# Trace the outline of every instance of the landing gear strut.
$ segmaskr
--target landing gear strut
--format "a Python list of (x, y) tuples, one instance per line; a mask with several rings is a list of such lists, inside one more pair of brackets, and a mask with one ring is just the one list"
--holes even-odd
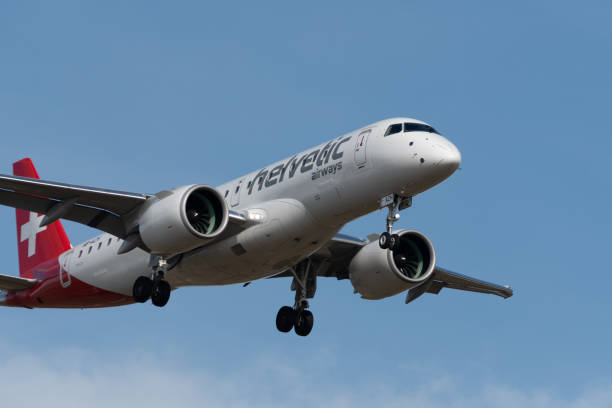
[(394, 251), (399, 248), (400, 242), (399, 236), (396, 234), (392, 234), (392, 230), (394, 223), (400, 219), (399, 211), (406, 208), (410, 207), (412, 203), (412, 197), (403, 197), (395, 194), (391, 194), (384, 197), (380, 200), (381, 207), (388, 207), (388, 214), (386, 218), (386, 231), (380, 234), (379, 239), (379, 244), (380, 248)]
[(136, 279), (133, 288), (133, 297), (136, 302), (144, 303), (150, 298), (154, 306), (162, 307), (166, 305), (170, 297), (171, 292), (171, 288), (168, 282), (163, 278), (168, 269), (168, 264), (165, 258), (161, 257), (152, 257), (150, 264), (152, 267), (151, 277), (141, 276)]
[(293, 328), (296, 334), (300, 336), (306, 336), (311, 332), (314, 322), (314, 315), (308, 310), (309, 304), (308, 299), (313, 298), (316, 291), (316, 280), (317, 274), (310, 259), (306, 259), (289, 270), (294, 276), (290, 289), (295, 291), (295, 301), (293, 307), (287, 306), (281, 307), (277, 314), (276, 321), (277, 329), (282, 332), (289, 332)]

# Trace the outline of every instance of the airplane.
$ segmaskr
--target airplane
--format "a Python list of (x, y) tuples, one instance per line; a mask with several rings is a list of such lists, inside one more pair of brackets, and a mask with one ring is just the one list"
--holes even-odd
[[(428, 123), (400, 116), (373, 123), (214, 188), (207, 185), (186, 185), (150, 194), (124, 192), (41, 180), (31, 160), (26, 158), (13, 163), (13, 175), (0, 175), (0, 204), (16, 208), (19, 267), (19, 277), (0, 274), (0, 305), (29, 308), (97, 308), (148, 302), (159, 307), (166, 305), (173, 290), (186, 286), (245, 284), (264, 278), (292, 278), (291, 290), (296, 292), (293, 306), (282, 306), (276, 317), (276, 327), (281, 332), (295, 331), (296, 335), (307, 336), (313, 328), (314, 316), (308, 309), (320, 276), (350, 280), (355, 293), (365, 299), (378, 300), (406, 292), (405, 303), (410, 303), (425, 293), (437, 294), (444, 288), (492, 294), (507, 298), (513, 295), (513, 289), (453, 272), (437, 265), (435, 248), (427, 236), (415, 230), (393, 228), (400, 216), (399, 212), (411, 206), (413, 197), (444, 181), (458, 169), (462, 158), (459, 150)], [(359, 239), (339, 233), (345, 224), (366, 214), (387, 208), (383, 233)], [(62, 218), (100, 230), (102, 234), (73, 247), (61, 223)]]

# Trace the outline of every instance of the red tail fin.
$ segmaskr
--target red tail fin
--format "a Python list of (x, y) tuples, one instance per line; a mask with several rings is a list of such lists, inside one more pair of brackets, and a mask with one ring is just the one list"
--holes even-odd
[[(42, 220), (43, 215), (20, 209), (16, 209), (17, 233), (20, 276), (31, 278), (33, 268), (49, 259), (57, 257), (62, 253), (71, 248), (70, 242), (60, 221), (56, 221), (44, 227), (38, 226)], [(39, 179), (38, 174), (30, 158), (25, 158), (13, 164), (13, 175)]]

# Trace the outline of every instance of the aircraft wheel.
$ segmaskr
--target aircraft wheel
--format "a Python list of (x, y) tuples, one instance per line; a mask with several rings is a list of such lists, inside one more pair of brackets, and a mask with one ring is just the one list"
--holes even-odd
[(147, 301), (151, 297), (153, 285), (153, 281), (149, 278), (144, 276), (139, 276), (136, 280), (133, 286), (133, 297), (136, 302), (143, 303)]
[(388, 242), (388, 248), (392, 251), (399, 249), (400, 243), (400, 239), (398, 235), (396, 234), (392, 234), (389, 239)]
[(311, 331), (313, 327), (314, 322), (314, 318), (312, 313), (308, 310), (303, 310), (298, 313), (295, 324), (294, 329), (296, 334), (300, 336), (307, 336)]
[(152, 303), (156, 306), (161, 307), (165, 306), (170, 298), (171, 288), (168, 282), (164, 280), (160, 280), (153, 288), (151, 296)]
[(384, 232), (380, 234), (379, 239), (379, 245), (381, 249), (386, 249), (389, 247), (390, 235), (388, 232)]
[(276, 318), (276, 325), (277, 329), (281, 332), (289, 332), (294, 326), (296, 318), (296, 313), (294, 309), (288, 306), (284, 306), (279, 309)]

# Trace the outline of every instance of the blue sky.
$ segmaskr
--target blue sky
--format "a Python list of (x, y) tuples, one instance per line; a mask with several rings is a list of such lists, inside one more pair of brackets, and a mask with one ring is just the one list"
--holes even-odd
[[(270, 3), (136, 2), (4, 2), (0, 8), (0, 169), (7, 174), (13, 161), (32, 156), (43, 179), (139, 192), (154, 192), (177, 185), (197, 183), (216, 185), (366, 124), (401, 114), (430, 122), (456, 144), (463, 154), (462, 168), (446, 182), (415, 198), (413, 208), (403, 212), (399, 226), (420, 229), (434, 241), (441, 266), (514, 287), (515, 297), (508, 299), (447, 291), (423, 297), (407, 307), (400, 296), (376, 302), (358, 299), (348, 281), (321, 280), (314, 302), (315, 328), (309, 338), (278, 334), (273, 323), (278, 307), (293, 302), (288, 280), (266, 280), (244, 288), (237, 286), (180, 289), (163, 310), (146, 305), (97, 310), (1, 310), (0, 382), (14, 391), (13, 404), (44, 403), (48, 406), (120, 405), (143, 400), (152, 406), (211, 404), (215, 406), (370, 406), (475, 407), (588, 407), (612, 405), (611, 276), (606, 256), (610, 249), (610, 114), (612, 82), (612, 8), (608, 1), (560, 2), (346, 2)], [(0, 208), (0, 243), (4, 249), (4, 273), (18, 273), (13, 209)], [(381, 211), (348, 224), (343, 232), (359, 236), (381, 231), (385, 217)], [(97, 233), (78, 225), (65, 224), (73, 244)], [(138, 391), (151, 389), (157, 393), (138, 396)]]

